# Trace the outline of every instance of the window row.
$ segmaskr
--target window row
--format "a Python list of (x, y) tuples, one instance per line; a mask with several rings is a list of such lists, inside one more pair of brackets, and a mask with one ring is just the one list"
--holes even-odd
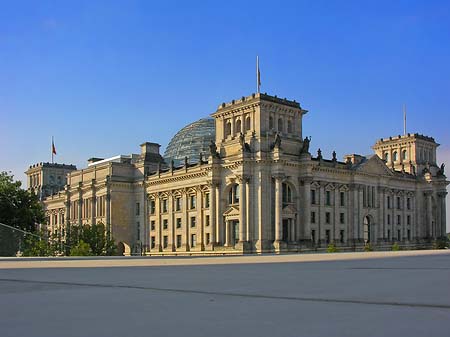
[[(197, 245), (197, 234), (191, 234), (190, 237), (190, 247), (194, 249)], [(162, 247), (163, 249), (167, 249), (169, 245), (169, 237), (170, 236), (166, 235), (162, 237)], [(182, 246), (182, 235), (176, 235), (175, 242), (175, 247), (177, 248), (181, 248)], [(155, 250), (156, 246), (156, 236), (151, 236), (150, 239), (150, 248)], [(205, 233), (205, 244), (207, 245), (211, 243), (210, 238), (210, 233)]]
[[(187, 209), (193, 210), (197, 208), (197, 195), (189, 195), (187, 202), (188, 202)], [(160, 202), (160, 207), (161, 213), (167, 213), (169, 209), (169, 199), (161, 199)], [(173, 206), (176, 212), (182, 211), (182, 197), (175, 197)], [(153, 198), (149, 203), (148, 210), (150, 214), (156, 214), (156, 202)], [(210, 198), (209, 193), (205, 193), (203, 197), (203, 202), (204, 200), (203, 207), (206, 208), (210, 208)]]
[(248, 115), (244, 117), (245, 122), (242, 126), (242, 122), (240, 117), (239, 117), (235, 119), (226, 119), (225, 122), (224, 128), (224, 133), (225, 137), (238, 134), (242, 132), (244, 133), (247, 131), (251, 130), (251, 119), (249, 115)]
[[(327, 206), (331, 206), (334, 204), (334, 200), (332, 191), (325, 191), (325, 205)], [(310, 193), (311, 205), (315, 205), (319, 203), (317, 192), (315, 189), (311, 189)], [(340, 206), (342, 207), (346, 205), (345, 196), (346, 198), (346, 193), (342, 191), (340, 192), (339, 193), (339, 199), (338, 201)]]
[[(397, 215), (396, 218), (396, 223), (397, 225), (401, 225), (402, 223), (402, 217), (401, 215)], [(391, 214), (387, 214), (386, 222), (388, 226), (392, 224), (391, 218)], [(410, 225), (412, 224), (411, 220), (411, 216), (409, 215), (407, 215), (406, 218), (406, 225)]]
[(290, 119), (288, 119), (286, 123), (281, 117), (276, 120), (276, 126), (275, 124), (275, 120), (273, 116), (269, 116), (269, 130), (275, 130), (281, 133), (293, 133), (295, 132), (294, 127), (294, 122)]
[[(331, 230), (327, 229), (326, 231), (325, 229), (325, 240), (327, 244), (331, 243), (332, 238), (331, 237)], [(345, 241), (345, 230), (340, 230), (339, 233), (339, 243), (344, 243)], [(317, 230), (313, 229), (311, 231), (311, 240), (313, 243), (317, 243), (317, 239), (320, 239), (316, 237), (316, 231)]]
[[(181, 229), (183, 225), (181, 217), (177, 217), (176, 219), (175, 217), (175, 228), (177, 229)], [(194, 229), (197, 225), (196, 217), (194, 216), (193, 216), (189, 218), (189, 226)], [(162, 222), (162, 229), (164, 230), (168, 230), (169, 228), (169, 220), (167, 219), (163, 219)], [(205, 227), (209, 227), (210, 225), (210, 217), (209, 215), (205, 215), (204, 222)], [(150, 224), (150, 230), (152, 231), (156, 230), (156, 221), (151, 219)]]
[[(402, 197), (398, 196), (395, 199), (390, 196), (387, 196), (386, 203), (387, 201), (387, 208), (390, 209), (394, 208), (394, 199), (395, 201), (395, 208), (401, 210), (399, 209), (403, 209), (403, 202)], [(411, 210), (412, 208), (412, 202), (410, 197), (407, 197), (406, 200), (406, 208), (407, 210)]]
[[(310, 214), (310, 220), (311, 224), (315, 224), (317, 220), (316, 213), (317, 212), (313, 211)], [(331, 213), (329, 212), (325, 212), (325, 223), (327, 224), (331, 224), (332, 220), (331, 219)], [(341, 224), (345, 224), (345, 213), (341, 213), (343, 212), (339, 213), (339, 223)]]

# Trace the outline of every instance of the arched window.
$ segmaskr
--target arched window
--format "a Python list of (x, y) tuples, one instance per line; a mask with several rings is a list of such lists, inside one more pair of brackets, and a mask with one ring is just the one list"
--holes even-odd
[(274, 127), (274, 123), (273, 118), (271, 115), (269, 118), (269, 128), (271, 131)]
[(246, 131), (251, 129), (251, 121), (250, 116), (247, 116), (245, 119), (245, 131)]
[(407, 159), (407, 152), (408, 151), (404, 150), (402, 152), (402, 159), (405, 160)]
[(228, 196), (228, 203), (231, 204), (235, 204), (239, 203), (239, 192), (240, 190), (239, 185), (235, 184), (230, 189)]
[(231, 136), (231, 122), (228, 120), (227, 119), (225, 126), (225, 137), (229, 136), (230, 134)]
[(281, 132), (283, 131), (283, 122), (282, 118), (279, 118), (278, 121), (278, 131)]
[(284, 183), (282, 185), (282, 201), (284, 205), (287, 204), (292, 203), (292, 192), (291, 188), (288, 184)]
[(241, 128), (241, 124), (242, 124), (240, 119), (236, 120), (236, 126), (235, 124), (236, 128), (236, 133), (240, 133), (242, 131)]
[(287, 131), (288, 133), (292, 133), (293, 132), (292, 128), (292, 124), (291, 120), (288, 120), (287, 127)]
[(395, 163), (398, 159), (398, 155), (397, 151), (394, 151), (392, 157), (392, 159)]
[(385, 153), (384, 154), (384, 159), (387, 163), (389, 160), (389, 153), (387, 152)]

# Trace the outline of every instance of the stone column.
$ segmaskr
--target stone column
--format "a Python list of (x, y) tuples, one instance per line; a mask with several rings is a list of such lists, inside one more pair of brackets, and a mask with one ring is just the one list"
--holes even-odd
[(182, 198), (182, 223), (184, 226), (184, 238), (182, 246), (184, 246), (186, 251), (190, 251), (190, 240), (189, 236), (190, 230), (190, 226), (188, 216), (188, 209), (187, 205), (188, 201), (187, 191), (183, 191)]
[(217, 222), (216, 215), (216, 185), (211, 183), (210, 188), (210, 201), (209, 208), (210, 224), (211, 228), (210, 241), (213, 246), (216, 242), (216, 226)]
[(275, 242), (280, 242), (282, 239), (282, 226), (281, 222), (282, 220), (282, 182), (281, 177), (277, 176), (275, 178)]
[(82, 219), (83, 201), (82, 190), (80, 186), (78, 189), (78, 226), (81, 227), (82, 225)]
[(426, 210), (427, 236), (431, 237), (429, 238), (434, 238), (434, 235), (432, 223), (432, 193), (431, 191), (427, 191), (426, 193), (425, 191), (426, 203)]
[(225, 246), (228, 247), (230, 246), (230, 222), (229, 220), (225, 220)]
[(220, 185), (215, 186), (215, 196), (216, 194), (215, 200), (216, 206), (215, 204), (216, 210), (216, 241), (218, 245), (223, 244), (224, 238), (223, 240), (223, 235), (222, 233), (224, 225), (223, 222), (223, 217), (221, 209), (220, 189)]
[(197, 233), (199, 237), (198, 239), (198, 243), (200, 248), (200, 250), (204, 250), (204, 227), (203, 206), (203, 194), (200, 187), (199, 187), (196, 194), (197, 202), (197, 216), (196, 214), (197, 222)]
[(176, 245), (175, 240), (174, 215), (173, 210), (173, 196), (172, 192), (170, 192), (168, 198), (168, 233), (169, 237), (168, 248), (171, 251), (175, 251), (175, 249)]
[(106, 222), (107, 234), (109, 235), (109, 239), (112, 239), (111, 217), (111, 194), (108, 192), (106, 195)]
[(162, 227), (161, 206), (161, 199), (159, 194), (158, 194), (155, 199), (155, 207), (156, 221), (155, 228), (157, 233), (156, 234), (156, 238), (155, 249), (159, 252), (163, 251), (162, 250)]
[(247, 192), (246, 187), (247, 183), (245, 178), (244, 177), (241, 181), (240, 188), (239, 211), (240, 209), (239, 222), (239, 242), (243, 242), (248, 240), (246, 238), (247, 226), (246, 222), (247, 216), (247, 209), (246, 211), (247, 203)]
[(446, 194), (447, 196), (448, 192), (442, 192), (441, 203), (442, 201), (441, 215), (442, 222), (441, 220), (441, 236), (445, 236), (446, 234)]
[(252, 230), (250, 226), (251, 225), (251, 221), (250, 216), (251, 218), (252, 209), (250, 203), (251, 199), (250, 186), (251, 186), (250, 182), (250, 178), (249, 177), (246, 181), (246, 241), (252, 241)]
[(96, 223), (96, 212), (95, 214), (96, 208), (96, 202), (95, 191), (93, 188), (93, 194), (91, 198), (91, 217), (91, 223), (92, 225)]
[(302, 205), (298, 209), (299, 211), (303, 209), (303, 227), (300, 233), (300, 240), (311, 240), (311, 222), (310, 224), (311, 218), (311, 183), (312, 179), (305, 179), (303, 182), (303, 194)]

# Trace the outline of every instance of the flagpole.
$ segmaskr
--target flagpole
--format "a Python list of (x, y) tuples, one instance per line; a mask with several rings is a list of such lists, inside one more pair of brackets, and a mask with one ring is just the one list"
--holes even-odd
[(257, 93), (260, 93), (260, 82), (261, 84), (260, 78), (259, 61), (259, 56), (257, 56), (256, 61), (256, 75), (257, 89)]
[(53, 149), (54, 145), (54, 139), (52, 135), (52, 141), (51, 152), (52, 158), (51, 156), (52, 160), (52, 165), (54, 162), (54, 155), (53, 151), (54, 153)]
[(406, 107), (404, 103), (403, 105), (404, 121), (404, 135), (406, 135), (406, 129), (407, 131), (406, 126), (407, 121), (406, 112)]

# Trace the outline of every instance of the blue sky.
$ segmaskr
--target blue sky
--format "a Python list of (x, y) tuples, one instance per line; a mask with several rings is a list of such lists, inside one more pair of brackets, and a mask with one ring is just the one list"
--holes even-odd
[(408, 114), (408, 131), (434, 136), (441, 145), (438, 160), (447, 162), (450, 171), (450, 3), (446, 1), (163, 1), (0, 1), (0, 170), (12, 171), (19, 180), (24, 178), (23, 172), (30, 164), (50, 160), (50, 141), (54, 135), (58, 154), (55, 160), (84, 167), (87, 159), (94, 156), (102, 157), (139, 152), (139, 144), (145, 141), (159, 142), (164, 149), (173, 134), (186, 124), (214, 112), (220, 103), (251, 94), (255, 89), (255, 59), (258, 54), (260, 59), (263, 92), (299, 101), (309, 112), (304, 119), (304, 134), (312, 136), (311, 151), (320, 147), (327, 158), (334, 149), (340, 158), (347, 153), (370, 154), (373, 143), (379, 138), (402, 133), (402, 105), (406, 103)]

